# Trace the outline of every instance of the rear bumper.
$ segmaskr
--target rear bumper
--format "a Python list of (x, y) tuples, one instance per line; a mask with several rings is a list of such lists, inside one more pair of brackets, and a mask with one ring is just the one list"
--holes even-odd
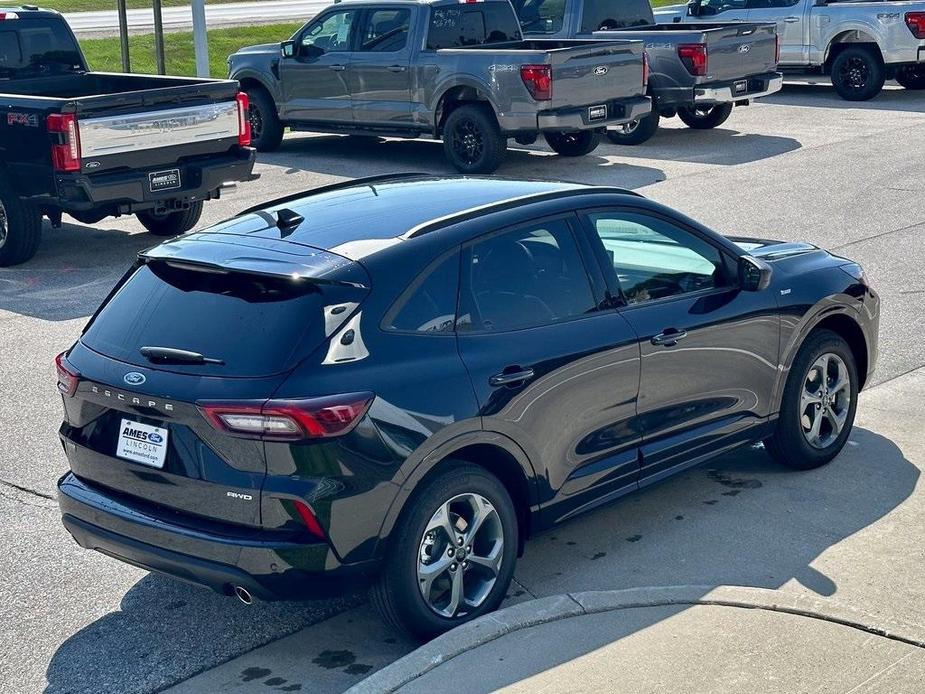
[(242, 586), (255, 597), (262, 600), (296, 599), (336, 595), (367, 585), (373, 568), (369, 563), (342, 565), (328, 545), (322, 542), (305, 543), (262, 538), (259, 531), (234, 536), (217, 534), (177, 524), (144, 513), (123, 500), (68, 473), (58, 481), (58, 498), (64, 526), (80, 546), (97, 551), (135, 566), (208, 587), (217, 592), (232, 595), (234, 586)]
[[(783, 84), (783, 77), (780, 72), (752, 76), (730, 82), (705, 84), (695, 86), (693, 92), (693, 99), (696, 104), (716, 104), (755, 99), (770, 95), (780, 90)], [(745, 83), (745, 91), (736, 86)]]
[[(49, 201), (64, 211), (77, 211), (113, 207), (113, 213), (127, 214), (172, 203), (188, 203), (218, 197), (223, 183), (254, 180), (260, 176), (252, 173), (256, 151), (249, 147), (238, 147), (225, 154), (190, 158), (172, 166), (132, 169), (99, 174), (56, 174), (57, 198)], [(149, 175), (173, 169), (179, 170), (180, 187), (152, 192)]]
[(607, 117), (591, 121), (590, 110), (593, 106), (576, 107), (554, 111), (540, 112), (537, 116), (537, 123), (539, 131), (562, 131), (594, 129), (623, 124), (645, 116), (652, 111), (651, 98), (644, 96), (613, 100), (603, 103), (607, 108)]

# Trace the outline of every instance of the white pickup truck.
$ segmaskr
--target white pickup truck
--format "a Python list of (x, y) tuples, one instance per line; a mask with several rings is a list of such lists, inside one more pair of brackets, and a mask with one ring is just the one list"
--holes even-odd
[(781, 43), (780, 66), (784, 70), (815, 71), (830, 75), (834, 88), (841, 97), (848, 100), (867, 100), (879, 94), (886, 79), (895, 79), (906, 89), (925, 90), (925, 0), (906, 0), (891, 2), (856, 0), (692, 0), (689, 4), (664, 7), (654, 11), (657, 23), (681, 23), (711, 21), (715, 18), (725, 21), (777, 21)]

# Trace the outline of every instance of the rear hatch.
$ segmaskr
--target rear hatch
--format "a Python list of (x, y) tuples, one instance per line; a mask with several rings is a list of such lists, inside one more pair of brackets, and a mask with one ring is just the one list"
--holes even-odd
[[(246, 401), (259, 409), (297, 364), (345, 322), (366, 295), (366, 275), (360, 266), (332, 253), (304, 246), (208, 232), (185, 237), (147, 251), (89, 323), (78, 343), (64, 358), (63, 367), (77, 376), (75, 393), (64, 396), (66, 419), (60, 431), (74, 475), (134, 501), (171, 511), (170, 521), (182, 523), (184, 517), (251, 527), (260, 527), (260, 491), (267, 471), (263, 440), (233, 436), (212, 425), (200, 407), (218, 402)], [(146, 358), (144, 347), (162, 348)], [(206, 361), (190, 360), (189, 352), (203, 356)]]

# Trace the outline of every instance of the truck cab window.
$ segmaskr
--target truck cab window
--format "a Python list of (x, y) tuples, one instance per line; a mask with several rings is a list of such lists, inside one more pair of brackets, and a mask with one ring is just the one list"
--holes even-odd
[(407, 44), (410, 20), (410, 9), (390, 9), (386, 10), (373, 10), (368, 13), (359, 47), (361, 52), (395, 52), (403, 50)]
[(553, 34), (558, 32), (563, 28), (564, 22), (566, 0), (515, 0), (513, 4), (520, 20), (522, 29), (525, 34)]
[(702, 0), (699, 4), (699, 16), (710, 16), (729, 11), (735, 11), (747, 9), (748, 4), (747, 0)]
[(588, 34), (600, 30), (609, 30), (641, 26), (648, 26), (652, 24), (652, 11), (648, 0), (625, 0), (619, 3), (615, 3), (610, 0), (585, 0), (582, 6), (581, 24), (579, 33)]
[[(516, 17), (508, 3), (482, 3), (458, 7), (436, 7), (431, 12), (427, 43), (428, 50), (497, 44), (520, 40), (521, 36), (520, 29), (516, 21)], [(491, 27), (491, 31), (487, 31), (485, 27)]]
[(304, 48), (313, 47), (324, 52), (344, 51), (349, 50), (350, 31), (355, 15), (354, 10), (335, 12), (328, 15), (309, 26), (302, 36), (300, 45)]

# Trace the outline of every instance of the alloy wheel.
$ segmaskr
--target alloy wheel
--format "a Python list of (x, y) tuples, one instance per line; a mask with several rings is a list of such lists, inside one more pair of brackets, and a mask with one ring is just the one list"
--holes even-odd
[(620, 125), (615, 128), (622, 134), (627, 135), (631, 134), (637, 130), (640, 124), (640, 119), (636, 119)]
[(458, 157), (467, 164), (471, 165), (479, 161), (484, 150), (484, 142), (483, 135), (479, 127), (473, 120), (466, 118), (456, 124), (451, 135), (451, 141), (453, 150)]
[(870, 70), (868, 65), (863, 59), (856, 57), (852, 57), (846, 61), (841, 67), (839, 78), (844, 85), (856, 90), (863, 89), (867, 84), (870, 78)]
[(800, 398), (800, 423), (806, 441), (816, 449), (825, 449), (838, 438), (844, 428), (849, 412), (851, 400), (851, 393), (849, 372), (843, 359), (834, 353), (824, 353), (812, 364), (805, 375)]
[(258, 141), (263, 131), (263, 119), (259, 109), (252, 104), (249, 110), (249, 120), (251, 128), (251, 138)]
[(499, 575), (504, 549), (503, 527), (498, 512), (490, 501), (479, 494), (465, 493), (453, 497), (440, 506), (427, 524), (419, 546), (417, 572), (419, 588), (429, 608), (439, 615), (448, 618), (463, 616), (481, 606), (488, 597)]

